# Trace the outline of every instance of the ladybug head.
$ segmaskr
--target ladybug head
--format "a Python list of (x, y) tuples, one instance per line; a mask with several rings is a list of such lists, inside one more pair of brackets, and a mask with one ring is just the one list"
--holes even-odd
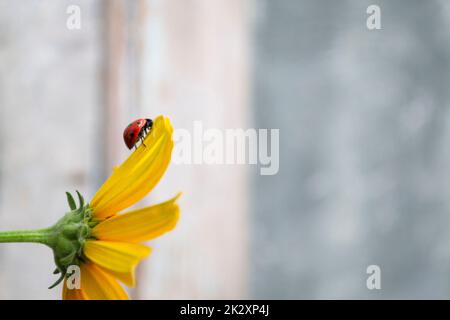
[(153, 125), (153, 121), (150, 119), (146, 119), (146, 121), (145, 128), (147, 129), (151, 129)]

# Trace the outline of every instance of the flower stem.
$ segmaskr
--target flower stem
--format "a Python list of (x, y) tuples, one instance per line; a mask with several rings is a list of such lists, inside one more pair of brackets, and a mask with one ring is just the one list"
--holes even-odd
[(38, 243), (49, 245), (49, 239), (50, 229), (41, 229), (39, 230), (24, 230), (12, 231), (0, 232), (0, 243), (15, 243), (19, 242)]

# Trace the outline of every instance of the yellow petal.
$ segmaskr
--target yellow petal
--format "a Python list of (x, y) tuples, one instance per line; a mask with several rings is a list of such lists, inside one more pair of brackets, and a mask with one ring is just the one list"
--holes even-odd
[(80, 266), (81, 280), (81, 289), (69, 289), (67, 286), (67, 280), (64, 281), (62, 294), (64, 300), (124, 300), (128, 299), (128, 295), (113, 277), (99, 267), (89, 262)]
[(63, 285), (62, 296), (63, 300), (85, 300), (87, 299), (81, 288), (79, 289), (68, 289), (67, 284), (67, 280), (64, 280)]
[(97, 266), (107, 273), (120, 281), (129, 287), (135, 287), (135, 283), (136, 283), (135, 279), (134, 270), (133, 270), (129, 272), (117, 272), (103, 268), (99, 266)]
[[(85, 263), (80, 266), (81, 276), (81, 289), (85, 295), (86, 299), (93, 300), (128, 300), (128, 295), (115, 278), (104, 271), (93, 263)], [(69, 291), (75, 291), (73, 290), (66, 290)]]
[(173, 129), (168, 118), (160, 116), (155, 119), (152, 130), (145, 138), (144, 142), (146, 146), (141, 145), (136, 151), (132, 153), (124, 163), (115, 169), (112, 174), (94, 196), (90, 204), (96, 218), (103, 219), (113, 215), (130, 206), (137, 202), (152, 190), (158, 182), (164, 173), (170, 161), (173, 147), (173, 141), (172, 137)]
[(151, 250), (149, 247), (140, 244), (120, 242), (94, 240), (90, 240), (85, 243), (83, 250), (84, 255), (91, 261), (95, 263), (115, 276), (125, 283), (131, 286), (134, 285), (135, 281), (134, 271), (137, 264), (144, 258), (150, 254)]
[(137, 243), (155, 238), (173, 229), (178, 221), (179, 215), (179, 207), (175, 202), (181, 194), (179, 194), (170, 200), (160, 204), (132, 211), (112, 217), (98, 224), (92, 231), (92, 235), (96, 238), (102, 240), (133, 242)]

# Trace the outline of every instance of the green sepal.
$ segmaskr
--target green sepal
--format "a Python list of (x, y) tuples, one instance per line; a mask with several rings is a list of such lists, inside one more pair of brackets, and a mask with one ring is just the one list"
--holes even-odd
[(78, 252), (73, 252), (64, 257), (59, 259), (59, 262), (63, 265), (68, 265), (72, 264), (74, 260), (77, 253)]
[(78, 196), (79, 202), (79, 206), (78, 211), (81, 212), (84, 208), (84, 199), (82, 195), (80, 194), (78, 190), (76, 190), (76, 192)]
[(65, 273), (61, 273), (60, 277), (55, 281), (56, 282), (52, 284), (48, 289), (52, 289), (58, 285), (63, 281), (65, 277)]
[(76, 209), (76, 204), (74, 199), (72, 195), (68, 192), (66, 192), (67, 199), (69, 206), (72, 211)]

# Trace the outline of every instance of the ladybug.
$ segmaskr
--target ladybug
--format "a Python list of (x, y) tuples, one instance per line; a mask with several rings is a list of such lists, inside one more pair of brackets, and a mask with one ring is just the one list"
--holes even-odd
[(134, 145), (137, 149), (136, 145), (139, 140), (141, 140), (143, 145), (145, 146), (144, 142), (144, 138), (150, 131), (154, 122), (150, 119), (137, 119), (128, 125), (125, 129), (123, 135), (124, 141), (127, 147), (131, 150)]

